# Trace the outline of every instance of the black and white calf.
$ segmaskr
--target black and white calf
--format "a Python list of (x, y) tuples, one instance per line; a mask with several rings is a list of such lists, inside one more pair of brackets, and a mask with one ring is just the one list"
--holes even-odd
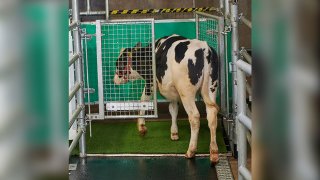
[[(216, 51), (209, 46), (206, 42), (194, 39), (192, 40), (176, 35), (172, 35), (157, 40), (155, 45), (156, 59), (156, 73), (158, 89), (163, 96), (170, 101), (169, 107), (169, 111), (172, 117), (171, 134), (171, 140), (179, 140), (177, 123), (178, 107), (178, 102), (181, 101), (188, 115), (191, 128), (191, 137), (188, 149), (186, 155), (187, 158), (193, 158), (196, 152), (198, 135), (200, 124), (200, 115), (195, 103), (196, 92), (200, 92), (206, 106), (207, 118), (211, 136), (210, 149), (210, 159), (212, 163), (217, 163), (219, 159), (218, 154), (218, 149), (216, 141), (217, 114), (219, 109), (216, 103), (216, 95), (218, 83), (218, 59)], [(117, 69), (114, 78), (114, 84), (120, 84), (125, 83), (129, 80), (141, 78), (145, 79), (147, 85), (144, 90), (141, 100), (147, 100), (151, 94), (150, 82), (152, 78), (152, 73), (148, 72), (152, 70), (140, 68), (152, 63), (151, 58), (152, 57), (151, 46), (143, 47), (138, 43), (135, 47), (122, 50), (116, 64)], [(138, 118), (138, 129), (141, 134), (146, 134), (145, 120), (142, 118)], [(142, 110), (140, 113), (143, 114)]]

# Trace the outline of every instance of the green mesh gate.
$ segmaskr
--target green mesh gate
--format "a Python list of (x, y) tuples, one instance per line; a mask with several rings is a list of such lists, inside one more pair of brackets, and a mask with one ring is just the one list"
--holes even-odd
[[(98, 79), (99, 114), (99, 118), (118, 118), (157, 117), (156, 92), (155, 69), (154, 46), (154, 19), (145, 19), (143, 20), (120, 20), (96, 21), (97, 55)], [(138, 80), (130, 81), (124, 84), (116, 85), (113, 81), (116, 69), (116, 62), (119, 56), (121, 49), (134, 47), (137, 43), (141, 43), (142, 48), (152, 44), (152, 49), (151, 56), (147, 57), (148, 61), (152, 61), (151, 65), (141, 67), (152, 70), (150, 76), (153, 77), (149, 85), (153, 87), (153, 94), (147, 99), (140, 99), (144, 89), (146, 81), (142, 79)]]
[(200, 12), (196, 12), (196, 33), (197, 39), (207, 42), (209, 46), (215, 49), (218, 54), (219, 60), (219, 82), (218, 97), (217, 101), (219, 104), (221, 110), (220, 113), (226, 115), (228, 114), (228, 98), (227, 93), (228, 95), (227, 89), (228, 91), (227, 85), (228, 81), (227, 80), (227, 72), (225, 59), (224, 44), (224, 38), (223, 34), (224, 28), (224, 21), (223, 17), (204, 13)]

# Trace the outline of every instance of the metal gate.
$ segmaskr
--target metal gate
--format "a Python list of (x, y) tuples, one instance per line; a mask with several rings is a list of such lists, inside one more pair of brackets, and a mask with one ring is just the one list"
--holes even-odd
[(219, 66), (220, 64), (219, 71), (219, 100), (220, 104), (219, 105), (221, 109), (220, 113), (227, 117), (229, 113), (228, 97), (227, 78), (225, 57), (224, 38), (223, 34), (224, 28), (224, 21), (223, 17), (213, 15), (201, 12), (196, 12), (196, 35), (197, 39), (205, 41), (213, 48), (217, 51), (219, 59)]
[[(96, 21), (97, 55), (98, 79), (99, 111), (99, 116), (95, 119), (120, 118), (139, 118), (137, 117), (153, 118), (157, 117), (157, 108), (155, 70), (154, 39), (154, 19), (140, 19), (138, 20), (118, 20)], [(141, 43), (141, 47), (151, 46), (150, 50), (152, 50), (152, 52), (145, 53), (143, 57), (135, 57), (138, 59), (144, 59), (152, 63), (142, 62), (138, 64), (139, 68), (147, 69), (152, 71), (144, 71), (149, 74), (145, 75), (152, 78), (147, 81), (143, 79), (130, 81), (124, 84), (116, 85), (113, 80), (116, 70), (116, 63), (122, 49), (127, 48), (133, 48), (137, 43)], [(144, 94), (144, 86), (151, 87), (152, 93), (148, 98), (142, 98), (142, 94)]]

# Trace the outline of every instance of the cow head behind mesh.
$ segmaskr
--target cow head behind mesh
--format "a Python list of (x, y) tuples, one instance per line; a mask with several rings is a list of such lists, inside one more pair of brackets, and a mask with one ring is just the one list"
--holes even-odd
[(126, 83), (130, 80), (138, 79), (141, 78), (141, 77), (134, 68), (133, 66), (133, 62), (132, 62), (135, 56), (137, 56), (137, 52), (139, 51), (141, 47), (141, 43), (139, 42), (132, 48), (125, 48), (121, 49), (118, 59), (116, 61), (116, 70), (114, 78), (114, 83), (117, 84), (122, 84)]

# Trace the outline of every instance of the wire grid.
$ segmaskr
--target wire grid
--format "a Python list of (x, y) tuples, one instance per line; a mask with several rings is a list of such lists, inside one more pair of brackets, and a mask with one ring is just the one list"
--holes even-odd
[[(145, 85), (150, 90), (155, 86), (153, 79), (153, 71), (152, 40), (153, 36), (152, 25), (151, 21), (132, 21), (128, 22), (120, 21), (112, 21), (102, 24), (101, 25), (101, 32), (102, 36), (101, 41), (103, 86), (104, 92), (104, 99), (106, 102), (106, 109), (105, 114), (107, 118), (117, 118), (142, 117), (148, 117), (155, 116), (153, 91), (148, 91), (151, 93), (149, 99), (141, 99)], [(133, 54), (132, 61), (136, 61), (138, 65), (131, 67), (134, 69), (140, 69), (140, 75), (144, 77), (144, 79), (133, 80), (121, 85), (114, 84), (113, 80), (116, 70), (116, 63), (122, 48), (132, 48), (139, 42), (141, 43), (141, 47), (146, 49), (143, 50), (144, 54)]]
[(219, 31), (218, 20), (211, 18), (207, 18), (200, 15), (198, 15), (199, 17), (198, 36), (199, 40), (206, 41), (209, 45), (210, 46), (216, 50), (219, 55), (219, 48), (218, 43), (219, 45), (219, 39), (218, 34), (219, 36)]

